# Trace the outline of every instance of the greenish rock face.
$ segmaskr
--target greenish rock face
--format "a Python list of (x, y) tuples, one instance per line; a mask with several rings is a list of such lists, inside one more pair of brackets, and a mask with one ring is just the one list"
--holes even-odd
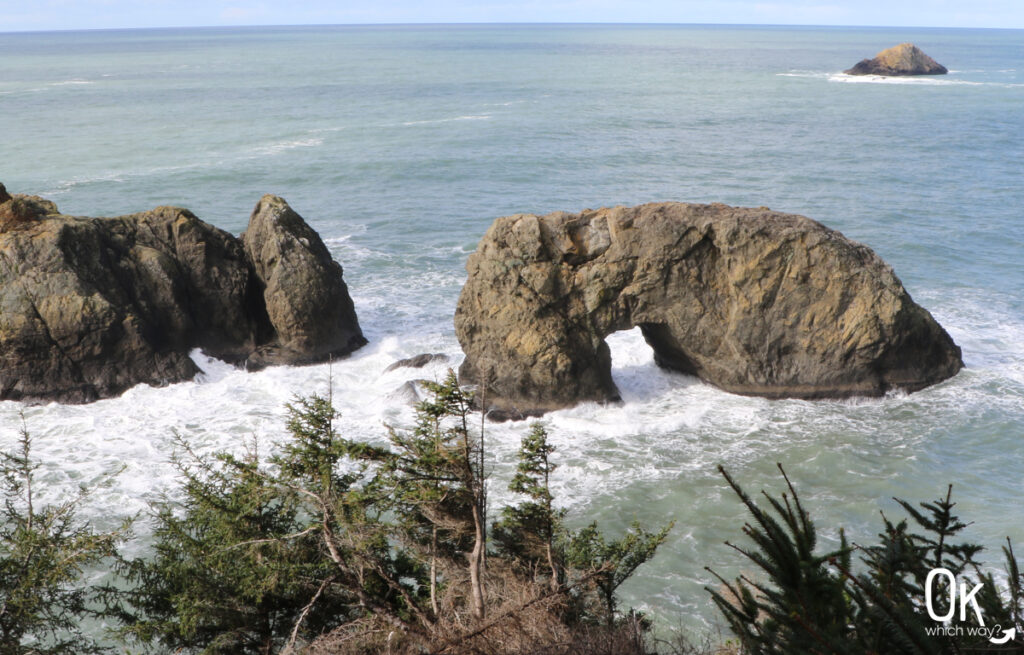
[(960, 349), (926, 310), (914, 303), (890, 268), (873, 251), (810, 219), (766, 210), (676, 203), (665, 203), (542, 216), (518, 215), (497, 219), (467, 262), (468, 277), (455, 314), (455, 331), (466, 356), (460, 372), (463, 381), (486, 386), (486, 403), (502, 416), (533, 415), (585, 401), (615, 401), (619, 396), (611, 376), (610, 353), (603, 339), (610, 333), (639, 326), (660, 366), (695, 376), (726, 391), (775, 398), (833, 398), (880, 395), (891, 389), (914, 391), (950, 377), (962, 368)]
[[(267, 241), (300, 243), (292, 251), (313, 250), (318, 256), (250, 260), (241, 240), (198, 219), (186, 209), (167, 207), (111, 219), (62, 216), (53, 203), (33, 196), (10, 195), (2, 189), (0, 207), (0, 399), (86, 402), (115, 395), (139, 383), (161, 385), (191, 379), (199, 370), (188, 354), (197, 347), (211, 356), (241, 365), (260, 353), (275, 352), (273, 363), (305, 363), (346, 354), (364, 343), (338, 264), (331, 260), (318, 236), (279, 198), (276, 205), (291, 214), (290, 222), (263, 227), (254, 213), (258, 233)], [(311, 307), (330, 299), (350, 310), (329, 316), (294, 310), (285, 323), (272, 308), (283, 295), (294, 305)], [(299, 271), (281, 274), (279, 268)]]
[(274, 342), (259, 349), (248, 357), (246, 365), (251, 369), (277, 363), (298, 363), (322, 361), (332, 357), (343, 357), (366, 343), (360, 329), (353, 304), (344, 281), (342, 267), (333, 260), (318, 234), (280, 197), (267, 195), (261, 199), (252, 213), (248, 227), (242, 238), (246, 256), (251, 263), (260, 288), (267, 317), (276, 337)]

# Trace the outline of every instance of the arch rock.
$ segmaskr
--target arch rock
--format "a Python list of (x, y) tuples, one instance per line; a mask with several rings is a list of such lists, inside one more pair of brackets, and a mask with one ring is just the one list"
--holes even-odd
[(535, 415), (587, 401), (607, 402), (620, 399), (611, 375), (611, 355), (604, 338), (611, 333), (639, 326), (661, 367), (692, 375), (729, 392), (763, 397), (815, 399), (881, 395), (892, 389), (915, 391), (953, 376), (963, 366), (960, 349), (926, 310), (915, 303), (887, 264), (870, 249), (809, 218), (757, 208), (739, 208), (718, 204), (657, 203), (542, 216), (523, 214), (497, 218), (467, 261), (468, 278), (455, 311), (455, 331), (466, 357), (459, 371), (462, 382), (484, 386), (485, 404), (500, 417)]

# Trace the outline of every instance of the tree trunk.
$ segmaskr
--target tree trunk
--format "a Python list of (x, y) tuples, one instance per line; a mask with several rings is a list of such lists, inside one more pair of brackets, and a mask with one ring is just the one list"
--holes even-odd
[(551, 542), (550, 537), (546, 545), (546, 554), (551, 573), (550, 588), (554, 593), (559, 587), (558, 571), (554, 561)]
[(475, 531), (475, 540), (473, 549), (469, 556), (469, 566), (473, 612), (478, 619), (483, 619), (485, 615), (485, 602), (482, 575), (482, 569), (485, 538), (485, 534), (482, 513), (478, 504), (474, 503), (473, 516)]
[(430, 578), (430, 596), (432, 612), (433, 612), (435, 621), (439, 616), (439, 612), (436, 593), (437, 587), (436, 561), (437, 543), (437, 527), (435, 524), (432, 530), (431, 553)]

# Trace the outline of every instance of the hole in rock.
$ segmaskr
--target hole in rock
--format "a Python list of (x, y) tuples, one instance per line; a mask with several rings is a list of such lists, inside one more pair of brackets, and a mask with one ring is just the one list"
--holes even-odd
[(605, 340), (611, 353), (612, 378), (625, 402), (647, 399), (661, 394), (671, 389), (700, 383), (696, 377), (660, 367), (656, 364), (653, 349), (646, 341), (640, 326), (627, 330), (620, 331), (610, 334)]

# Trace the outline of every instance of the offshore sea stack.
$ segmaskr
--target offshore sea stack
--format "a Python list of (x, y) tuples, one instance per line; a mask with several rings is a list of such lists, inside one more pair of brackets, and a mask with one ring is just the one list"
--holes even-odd
[(339, 267), (329, 256), (319, 236), (278, 197), (265, 196), (255, 209), (244, 241), (197, 218), (189, 210), (170, 206), (112, 219), (62, 216), (53, 203), (34, 197), (8, 194), (0, 187), (0, 399), (82, 403), (116, 395), (139, 383), (160, 385), (192, 379), (200, 371), (188, 354), (197, 347), (210, 356), (253, 369), (272, 364), (301, 364), (342, 356), (365, 344)]
[(878, 53), (874, 58), (861, 60), (852, 68), (843, 72), (850, 75), (909, 76), (922, 75), (937, 75), (949, 73), (947, 69), (911, 43), (903, 43)]
[(247, 367), (251, 369), (273, 364), (296, 364), (317, 362), (352, 352), (366, 343), (359, 326), (353, 303), (343, 280), (343, 269), (333, 259), (317, 233), (280, 197), (266, 194), (255, 207), (242, 239), (246, 256), (261, 287), (265, 310), (276, 337), (248, 357)]
[(611, 376), (610, 351), (603, 338), (613, 332), (639, 326), (660, 366), (696, 377), (729, 392), (767, 397), (815, 399), (881, 395), (894, 388), (912, 392), (950, 377), (963, 367), (960, 349), (925, 309), (915, 304), (893, 272), (873, 251), (804, 216), (717, 204), (662, 203), (541, 216), (519, 215), (497, 218), (467, 262), (468, 279), (457, 305), (455, 331), (466, 356), (459, 373), (464, 382), (482, 385), (486, 406), (499, 418), (535, 415), (587, 401), (614, 401), (620, 398)]

